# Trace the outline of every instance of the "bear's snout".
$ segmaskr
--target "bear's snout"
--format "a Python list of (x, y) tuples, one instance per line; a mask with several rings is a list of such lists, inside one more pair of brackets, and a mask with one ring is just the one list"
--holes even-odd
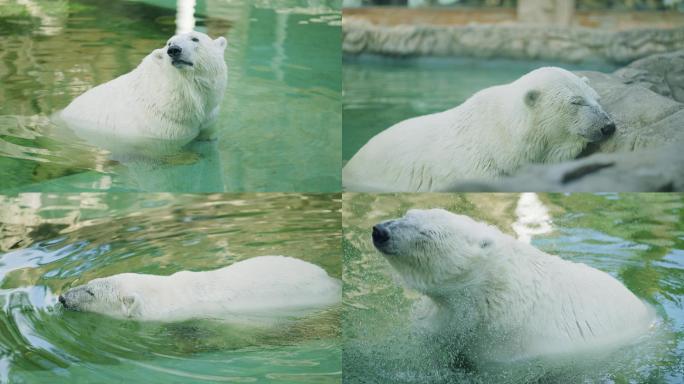
[(381, 247), (385, 245), (389, 241), (390, 237), (390, 233), (385, 224), (381, 223), (373, 226), (372, 232), (372, 236), (373, 242), (376, 247)]
[[(58, 298), (59, 303), (63, 306), (64, 309), (68, 310), (72, 310), (75, 309), (71, 306), (69, 304), (65, 296), (63, 295), (59, 295)], [(73, 302), (72, 303), (73, 305)]]
[(609, 136), (613, 134), (615, 132), (616, 128), (615, 123), (611, 121), (606, 125), (601, 128), (601, 133), (605, 136)]
[(171, 58), (179, 58), (182, 53), (182, 49), (178, 46), (176, 45), (172, 45), (168, 48), (167, 53)]

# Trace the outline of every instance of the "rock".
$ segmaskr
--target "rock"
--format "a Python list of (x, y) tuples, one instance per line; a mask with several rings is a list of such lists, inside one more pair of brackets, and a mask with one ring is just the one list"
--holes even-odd
[(590, 85), (594, 88), (601, 97), (600, 103), (606, 112), (612, 116), (617, 126), (616, 133), (610, 138), (596, 145), (590, 146), (584, 154), (603, 152), (631, 151), (665, 144), (673, 140), (684, 132), (684, 105), (639, 85), (631, 84), (624, 84), (620, 77), (613, 75), (590, 71), (576, 71), (576, 75), (588, 77)]
[(455, 183), (448, 191), (521, 191), (568, 192), (597, 192), (601, 191), (622, 192), (684, 192), (684, 157), (681, 150), (683, 142), (679, 141), (663, 147), (626, 153), (596, 154), (586, 158), (552, 165), (535, 165), (524, 168), (515, 176), (496, 182)]
[(653, 55), (636, 61), (614, 72), (625, 84), (633, 84), (640, 85), (650, 90), (663, 96), (668, 97), (680, 102), (684, 103), (684, 49), (680, 51), (662, 54)]

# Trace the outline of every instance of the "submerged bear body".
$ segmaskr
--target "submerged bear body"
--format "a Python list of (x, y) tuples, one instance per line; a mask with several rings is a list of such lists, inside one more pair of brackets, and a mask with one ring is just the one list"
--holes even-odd
[(459, 350), (476, 361), (504, 361), (616, 347), (634, 341), (651, 329), (655, 321), (654, 311), (612, 276), (584, 264), (571, 262), (545, 253), (530, 245), (519, 241), (488, 225), (442, 210), (411, 210), (403, 218), (378, 224), (374, 227), (373, 238), (375, 245), (404, 280), (405, 285), (425, 295), (425, 300), (420, 307), (421, 324), (442, 339), (450, 339)]
[(200, 135), (209, 135), (212, 122), (216, 119), (227, 83), (227, 68), (223, 57), (226, 44), (225, 38), (221, 37), (214, 40), (199, 31), (173, 36), (164, 48), (157, 49), (144, 58), (134, 70), (106, 83), (96, 86), (75, 99), (58, 115), (58, 119), (64, 122), (84, 139), (106, 146), (108, 140), (150, 140), (171, 141), (184, 144)]
[(58, 298), (66, 309), (98, 313), (114, 317), (153, 321), (176, 321), (205, 318), (247, 323), (302, 316), (338, 303), (341, 299), (341, 283), (327, 274), (323, 269), (313, 264), (294, 258), (279, 256), (263, 256), (245, 260), (217, 270), (201, 272), (182, 271), (169, 276), (126, 273), (93, 280), (84, 285), (72, 288)]

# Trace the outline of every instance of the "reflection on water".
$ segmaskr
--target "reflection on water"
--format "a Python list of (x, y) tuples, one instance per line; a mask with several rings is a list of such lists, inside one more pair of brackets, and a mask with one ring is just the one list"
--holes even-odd
[(0, 382), (53, 383), (63, 381), (105, 383), (144, 378), (151, 383), (212, 381), (265, 382), (291, 377), (302, 377), (301, 381), (338, 382), (340, 373), (339, 308), (275, 328), (261, 329), (242, 328), (208, 321), (189, 321), (169, 324), (123, 321), (93, 314), (64, 311), (56, 304), (56, 295), (93, 278), (128, 272), (168, 275), (181, 270), (207, 270), (222, 267), (250, 257), (273, 254), (290, 255), (322, 266), (331, 276), (340, 277), (340, 195), (260, 194), (233, 195), (111, 194), (24, 194), (0, 199)]
[[(386, 195), (345, 194), (343, 214), (344, 294), (343, 328), (344, 332), (343, 367), (346, 382), (413, 383), (585, 383), (681, 383), (684, 379), (684, 239), (684, 196), (676, 194), (547, 194), (529, 195), (507, 194), (408, 194)], [(414, 292), (403, 289), (399, 279), (381, 255), (375, 251), (370, 238), (370, 227), (379, 221), (402, 216), (407, 209), (441, 207), (491, 224), (510, 234), (515, 234), (514, 226), (537, 221), (541, 227), (553, 222), (553, 229), (540, 234), (527, 232), (533, 245), (549, 253), (605, 271), (620, 280), (634, 293), (654, 306), (661, 320), (656, 329), (637, 344), (612, 352), (496, 364), (477, 371), (457, 364), (458, 358), (434, 340), (427, 340), (411, 326), (412, 309), (420, 297)]]
[(559, 63), (497, 59), (445, 58), (431, 58), (427, 57), (403, 59), (369, 56), (346, 57), (343, 66), (344, 101), (343, 106), (343, 161), (347, 161), (374, 135), (405, 119), (446, 110), (456, 107), (479, 90), (495, 85), (508, 83), (536, 68), (547, 65), (556, 65), (571, 70), (578, 69), (611, 71), (615, 69), (607, 65), (588, 64), (581, 66)]
[(552, 231), (551, 220), (547, 209), (539, 199), (536, 193), (522, 193), (517, 203), (515, 213), (517, 217), (516, 221), (512, 224), (512, 228), (517, 236), (518, 240), (528, 243), (531, 242), (532, 236), (545, 234)]
[(177, 0), (176, 27), (176, 34), (188, 33), (193, 31), (195, 27), (195, 20), (194, 16), (195, 10), (195, 0)]
[[(142, 191), (151, 189), (129, 174), (144, 175), (142, 179), (168, 179), (168, 184), (153, 183), (157, 191), (339, 191), (340, 147), (340, 13), (338, 0), (221, 1), (163, 0), (109, 2), (96, 0), (51, 1), (43, 0), (12, 0), (0, 8), (0, 59), (0, 168), (0, 191), (62, 191), (85, 190)], [(173, 33), (194, 28), (213, 37), (226, 36), (229, 44), (225, 54), (229, 70), (229, 84), (219, 118), (218, 141), (212, 154), (183, 147), (182, 168), (176, 169), (178, 159), (129, 159), (115, 151), (129, 143), (114, 143), (108, 138), (89, 144), (52, 124), (48, 118), (86, 90), (130, 71), (151, 51), (160, 47)], [(206, 158), (214, 159), (220, 166), (214, 167), (204, 164)], [(145, 157), (150, 157), (151, 148), (143, 144)], [(189, 176), (200, 182), (191, 184), (184, 182)]]

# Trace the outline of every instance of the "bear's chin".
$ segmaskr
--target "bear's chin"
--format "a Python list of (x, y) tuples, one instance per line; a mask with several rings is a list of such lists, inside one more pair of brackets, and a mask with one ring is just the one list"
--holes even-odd
[(588, 143), (594, 143), (599, 142), (605, 139), (606, 138), (603, 134), (599, 133), (597, 134), (592, 134), (594, 135), (588, 134), (580, 134), (580, 138), (581, 137)]
[(172, 63), (173, 66), (179, 69), (184, 68), (193, 67), (194, 65), (193, 63), (183, 60), (173, 60)]
[(387, 244), (374, 244), (375, 248), (385, 257), (392, 257), (397, 255), (397, 250), (393, 247)]

